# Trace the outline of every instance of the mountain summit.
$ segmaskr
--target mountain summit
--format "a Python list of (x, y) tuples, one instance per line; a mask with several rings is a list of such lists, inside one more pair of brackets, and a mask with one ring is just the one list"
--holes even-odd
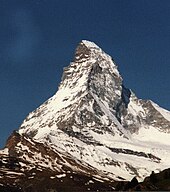
[(1, 152), (2, 156), (8, 157), (9, 156), (18, 160), (18, 166), (22, 167), (23, 173), (32, 171), (33, 168), (36, 169), (35, 164), (41, 170), (46, 169), (56, 175), (63, 175), (60, 177), (67, 178), (67, 174), (78, 172), (85, 177), (91, 177), (102, 182), (107, 181), (131, 180), (135, 175), (139, 180), (143, 180), (147, 176), (153, 171), (159, 171), (169, 167), (170, 155), (170, 112), (160, 107), (152, 101), (139, 99), (135, 95), (132, 91), (124, 86), (122, 78), (113, 59), (94, 43), (83, 39), (76, 48), (74, 61), (64, 69), (62, 80), (57, 91), (54, 96), (49, 99), (34, 111), (28, 115), (21, 125), (17, 133), (15, 133), (9, 138), (5, 149)]

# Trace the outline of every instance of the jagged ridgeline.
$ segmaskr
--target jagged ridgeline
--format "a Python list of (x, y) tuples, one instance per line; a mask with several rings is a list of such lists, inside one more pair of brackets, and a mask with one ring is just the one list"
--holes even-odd
[[(28, 184), (26, 181), (30, 178), (32, 189), (36, 184), (33, 182), (39, 177), (48, 178), (51, 183), (53, 179), (61, 184), (61, 180), (65, 182), (69, 182), (73, 181), (75, 177), (82, 178), (85, 192), (91, 183), (103, 183), (101, 188), (95, 188), (98, 190), (107, 187), (112, 186), (115, 181), (119, 181), (132, 180), (135, 176), (140, 182), (153, 171), (158, 172), (170, 166), (170, 112), (160, 107), (152, 101), (139, 99), (135, 95), (132, 91), (123, 85), (123, 80), (112, 58), (94, 43), (89, 41), (83, 40), (78, 45), (75, 52), (75, 57), (68, 67), (64, 68), (62, 80), (56, 93), (44, 103), (28, 115), (21, 125), (16, 133), (12, 134), (8, 140), (5, 148), (0, 152), (2, 161), (1, 171), (4, 176), (0, 178), (0, 183), (5, 184), (3, 181), (8, 181), (10, 185), (13, 183), (22, 187)], [(12, 168), (8, 165), (12, 162)], [(36, 180), (39, 183), (43, 182)]]

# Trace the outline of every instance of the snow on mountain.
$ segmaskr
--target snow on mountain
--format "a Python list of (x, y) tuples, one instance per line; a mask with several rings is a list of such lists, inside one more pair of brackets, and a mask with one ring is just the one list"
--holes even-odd
[(169, 121), (170, 121), (170, 112), (167, 110), (162, 108), (153, 102), (152, 103), (153, 107), (166, 119)]
[(36, 142), (41, 143), (65, 154), (69, 154), (70, 157), (90, 166), (92, 170), (97, 170), (103, 172), (105, 176), (114, 180), (129, 180), (136, 176), (141, 180), (153, 171), (159, 171), (164, 169), (170, 167), (170, 113), (149, 100), (138, 99), (132, 91), (126, 88), (123, 84), (123, 80), (112, 58), (94, 43), (86, 40), (82, 40), (77, 47), (74, 60), (69, 66), (64, 69), (61, 83), (55, 95), (49, 99), (34, 111), (29, 114), (20, 127), (18, 131), (20, 135), (31, 139)]

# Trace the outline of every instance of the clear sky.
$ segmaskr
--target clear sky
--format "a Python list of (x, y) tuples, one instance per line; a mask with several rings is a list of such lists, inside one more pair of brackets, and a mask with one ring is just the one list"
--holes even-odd
[(170, 110), (170, 5), (170, 0), (68, 0), (0, 0), (0, 102), (0, 148), (4, 145), (7, 138), (13, 130), (18, 128), (28, 113), (37, 107), (56, 92), (62, 75), (63, 67), (68, 65), (73, 58), (75, 49), (78, 43), (83, 39), (94, 41), (97, 44), (106, 52), (111, 55), (116, 62), (120, 72), (124, 79), (124, 84), (135, 92), (138, 97), (145, 99), (150, 99), (162, 106)]

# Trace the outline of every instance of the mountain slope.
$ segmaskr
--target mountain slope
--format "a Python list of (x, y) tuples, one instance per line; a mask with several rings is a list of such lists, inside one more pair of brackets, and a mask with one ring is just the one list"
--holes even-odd
[[(150, 175), (151, 171), (159, 171), (169, 167), (170, 157), (170, 113), (149, 100), (138, 99), (132, 91), (123, 85), (123, 80), (112, 58), (94, 43), (84, 40), (77, 47), (74, 60), (68, 67), (64, 68), (61, 84), (56, 94), (35, 110), (29, 114), (20, 127), (18, 133), (21, 138), (28, 138), (39, 147), (39, 144), (58, 154), (63, 154), (66, 162), (68, 157), (74, 162), (72, 166), (68, 164), (69, 168), (74, 171), (76, 166), (81, 167), (80, 172), (85, 175), (91, 172), (99, 177), (108, 180), (129, 180), (136, 176), (139, 180), (143, 180), (146, 176)], [(55, 171), (49, 164), (48, 169)], [(18, 152), (20, 157), (22, 159), (24, 155)], [(57, 164), (53, 160), (49, 160), (53, 164)], [(20, 144), (13, 144), (14, 148)], [(39, 158), (34, 161), (40, 163)], [(58, 172), (63, 173), (62, 168)], [(5, 150), (10, 149), (7, 145)], [(23, 146), (20, 151), (24, 150)], [(28, 155), (31, 152), (27, 151)]]

